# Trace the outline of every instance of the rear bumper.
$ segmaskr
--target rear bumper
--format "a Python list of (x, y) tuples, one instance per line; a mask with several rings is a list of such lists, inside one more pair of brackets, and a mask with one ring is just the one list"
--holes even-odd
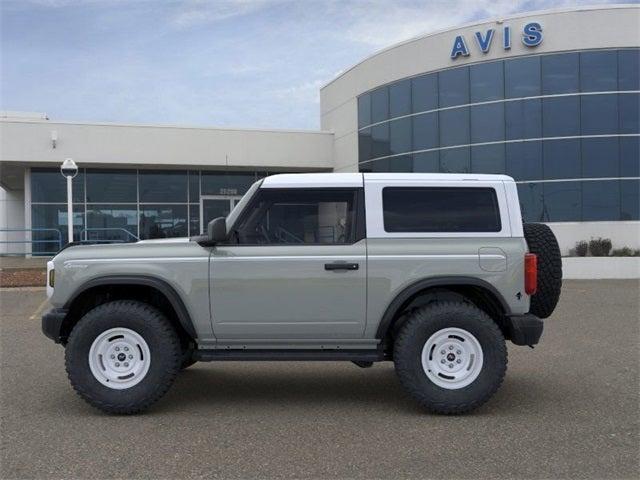
[(45, 336), (51, 339), (56, 343), (63, 343), (66, 339), (61, 336), (62, 325), (67, 315), (68, 311), (65, 309), (53, 308), (42, 316), (42, 330)]
[(510, 339), (515, 345), (527, 345), (531, 346), (538, 343), (542, 334), (544, 327), (543, 321), (534, 315), (529, 313), (527, 314), (507, 317), (507, 327)]

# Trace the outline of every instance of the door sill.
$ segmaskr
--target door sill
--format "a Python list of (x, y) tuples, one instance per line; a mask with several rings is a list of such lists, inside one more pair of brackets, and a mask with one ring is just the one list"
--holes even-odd
[(350, 361), (373, 362), (386, 360), (382, 351), (376, 350), (343, 350), (339, 349), (331, 350), (325, 349), (321, 350), (299, 349), (278, 350), (260, 349), (205, 349), (203, 350), (197, 350), (194, 354), (195, 359), (199, 361)]

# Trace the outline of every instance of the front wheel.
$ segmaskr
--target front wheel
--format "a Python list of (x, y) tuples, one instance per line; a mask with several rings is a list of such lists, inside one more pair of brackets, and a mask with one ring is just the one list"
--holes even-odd
[(497, 390), (503, 381), (507, 364), (507, 352), (504, 337), (495, 322), (484, 312), (471, 304), (463, 302), (437, 302), (413, 311), (401, 328), (394, 344), (394, 359), (396, 371), (403, 386), (423, 407), (435, 413), (456, 414), (468, 412), (484, 404)]
[(170, 323), (162, 313), (152, 306), (138, 301), (122, 300), (103, 304), (87, 312), (74, 327), (69, 337), (65, 352), (65, 360), (68, 376), (75, 391), (88, 403), (108, 413), (129, 414), (137, 413), (151, 406), (167, 392), (180, 368), (182, 359), (179, 337)]

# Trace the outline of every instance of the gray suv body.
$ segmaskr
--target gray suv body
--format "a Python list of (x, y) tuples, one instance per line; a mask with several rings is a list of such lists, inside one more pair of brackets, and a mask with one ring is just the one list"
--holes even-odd
[(531, 224), (532, 234), (525, 236), (514, 180), (498, 175), (383, 174), (278, 174), (255, 183), (227, 218), (212, 220), (203, 236), (186, 239), (148, 240), (130, 244), (70, 246), (49, 261), (47, 287), (53, 309), (43, 316), (43, 332), (66, 347), (66, 363), (71, 382), (78, 393), (96, 407), (115, 413), (134, 413), (147, 407), (166, 392), (178, 371), (197, 361), (230, 360), (349, 360), (364, 368), (380, 360), (393, 360), (401, 382), (418, 401), (433, 412), (450, 413), (466, 412), (485, 402), (500, 385), (506, 369), (505, 338), (519, 345), (536, 345), (542, 333), (542, 319), (552, 313), (560, 292), (559, 252), (553, 234), (543, 225)]

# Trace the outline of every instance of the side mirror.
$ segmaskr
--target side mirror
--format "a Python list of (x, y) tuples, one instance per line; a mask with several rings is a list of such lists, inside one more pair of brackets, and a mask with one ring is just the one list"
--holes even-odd
[(227, 239), (226, 218), (224, 217), (219, 217), (209, 222), (207, 232), (209, 241), (216, 243), (222, 242)]

